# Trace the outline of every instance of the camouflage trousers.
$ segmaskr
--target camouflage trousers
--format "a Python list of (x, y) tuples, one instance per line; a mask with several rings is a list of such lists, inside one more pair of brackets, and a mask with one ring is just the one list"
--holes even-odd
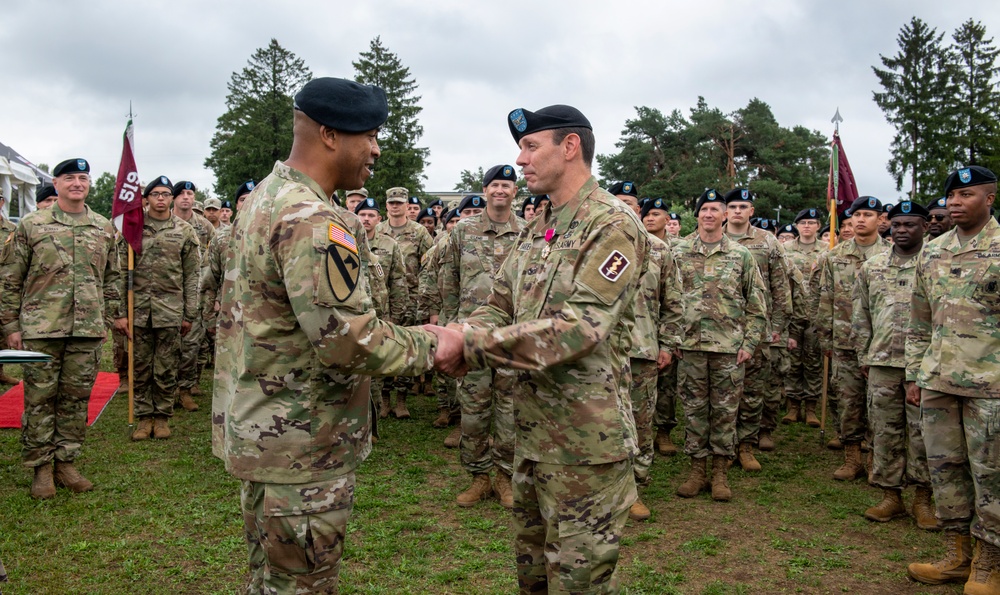
[(241, 481), (241, 502), (251, 575), (247, 593), (273, 595), (336, 594), (348, 522), (354, 504), (355, 474), (351, 472), (334, 480), (303, 484), (275, 484)]
[(835, 392), (839, 410), (840, 436), (841, 441), (845, 443), (859, 443), (866, 438), (868, 427), (865, 380), (861, 372), (856, 351), (850, 350), (834, 349), (832, 361), (833, 366), (831, 383)]
[(448, 409), (454, 415), (460, 415), (460, 405), (458, 400), (457, 387), (457, 379), (441, 374), (434, 374), (434, 380), (437, 397), (438, 409)]
[(110, 336), (113, 342), (113, 362), (114, 368), (124, 380), (128, 370), (128, 350), (127, 338), (123, 333), (113, 332)]
[(944, 530), (969, 531), (976, 538), (1000, 547), (1000, 399), (981, 399), (956, 396), (922, 388), (921, 395), (922, 426), (937, 516)]
[(658, 373), (657, 362), (649, 360), (631, 358), (630, 365), (632, 378), (631, 395), (632, 412), (636, 428), (639, 453), (633, 462), (633, 469), (637, 483), (643, 484), (648, 481), (650, 469), (654, 458), (654, 417), (656, 402), (656, 389)]
[(676, 408), (677, 390), (677, 358), (675, 357), (673, 362), (658, 372), (656, 388), (656, 397), (654, 423), (656, 427), (668, 433), (677, 426)]
[(902, 488), (908, 485), (928, 487), (930, 483), (926, 452), (922, 433), (920, 408), (905, 403), (905, 368), (871, 366), (869, 370), (867, 386), (868, 413), (872, 431), (872, 444), (873, 462), (870, 483), (881, 488)]
[(139, 418), (150, 417), (171, 417), (178, 388), (177, 379), (180, 358), (181, 340), (179, 327), (165, 328), (133, 327), (133, 334), (135, 415)]
[(736, 364), (737, 354), (729, 354), (693, 351), (683, 351), (678, 367), (678, 393), (683, 406), (686, 420), (684, 453), (694, 458), (703, 458), (714, 454), (731, 458), (735, 457), (736, 441), (737, 412), (740, 406), (744, 380), (745, 364)]
[(189, 390), (197, 385), (200, 379), (201, 367), (199, 363), (200, 354), (205, 334), (205, 329), (201, 317), (195, 317), (189, 332), (181, 338), (181, 349), (179, 367), (177, 375), (178, 387), (182, 390)]
[(770, 347), (770, 360), (771, 364), (764, 388), (760, 429), (772, 432), (776, 428), (781, 407), (783, 403), (783, 380), (790, 370), (789, 349), (783, 343), (781, 347), (775, 346)]
[(97, 375), (99, 352), (103, 339), (27, 339), (23, 340), (24, 349), (53, 355), (52, 361), (27, 364), (23, 365), (24, 394), (24, 411), (22, 417), (22, 459), (25, 466), (34, 467), (49, 463), (54, 459), (60, 461), (73, 461), (79, 456), (85, 438), (89, 399)]
[(815, 329), (810, 327), (798, 337), (794, 337), (798, 343), (798, 349), (788, 350), (790, 370), (783, 378), (787, 397), (794, 401), (816, 400), (820, 398), (822, 389), (822, 355)]
[(520, 593), (559, 593), (592, 594), (617, 593), (619, 588), (616, 572), (620, 542), (630, 507), (638, 498), (630, 460), (596, 465), (570, 466), (537, 462), (517, 457), (513, 479), (515, 550)]
[(756, 444), (761, 424), (765, 395), (770, 378), (771, 365), (769, 344), (761, 344), (757, 348), (753, 356), (745, 365), (745, 373), (742, 394), (740, 398), (736, 423), (736, 435), (737, 443), (750, 442)]
[[(513, 473), (514, 453), (514, 428), (513, 393), (516, 377), (512, 370), (487, 368), (470, 372), (458, 382), (457, 392), (461, 410), (461, 421), (462, 435), (460, 445), (460, 456), (463, 469), (472, 474), (487, 474), (495, 465), (508, 475)], [(489, 442), (491, 435), (493, 439), (491, 447)]]

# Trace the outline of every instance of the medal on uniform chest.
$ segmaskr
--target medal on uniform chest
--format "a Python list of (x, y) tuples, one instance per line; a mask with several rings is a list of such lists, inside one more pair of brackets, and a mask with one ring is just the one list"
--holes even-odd
[(541, 255), (543, 259), (547, 258), (550, 251), (552, 241), (555, 235), (555, 228), (550, 228), (545, 231), (544, 239), (545, 237), (546, 244), (543, 249)]

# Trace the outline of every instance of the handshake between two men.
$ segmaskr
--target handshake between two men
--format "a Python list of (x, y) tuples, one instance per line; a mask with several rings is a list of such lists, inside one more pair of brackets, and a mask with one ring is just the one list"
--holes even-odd
[(434, 357), (434, 366), (435, 370), (456, 378), (465, 376), (469, 370), (464, 357), (464, 339), (462, 326), (454, 323), (446, 327), (430, 324), (422, 325), (423, 329), (436, 335), (437, 339), (437, 346)]

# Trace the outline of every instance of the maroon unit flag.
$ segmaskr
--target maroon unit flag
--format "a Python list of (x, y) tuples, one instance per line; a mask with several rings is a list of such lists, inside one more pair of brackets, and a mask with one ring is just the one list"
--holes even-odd
[(130, 118), (123, 136), (123, 150), (113, 195), (112, 216), (114, 226), (131, 247), (136, 254), (141, 253), (144, 216), (139, 180), (133, 152), (133, 123)]
[(834, 132), (831, 159), (831, 171), (828, 183), (828, 201), (836, 200), (836, 214), (841, 215), (859, 196), (856, 183), (838, 132)]

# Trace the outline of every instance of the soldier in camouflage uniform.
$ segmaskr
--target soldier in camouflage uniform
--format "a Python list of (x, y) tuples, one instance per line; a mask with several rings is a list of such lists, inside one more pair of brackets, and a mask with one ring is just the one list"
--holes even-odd
[(946, 205), (946, 197), (941, 197), (929, 203), (926, 207), (929, 213), (928, 241), (936, 238), (951, 230), (954, 226)]
[[(697, 201), (695, 212), (698, 222), (698, 231), (674, 245), (674, 257), (680, 271), (685, 307), (684, 319), (685, 335), (682, 339), (678, 372), (678, 393), (683, 404), (687, 422), (684, 452), (692, 458), (691, 475), (676, 491), (681, 497), (694, 497), (710, 486), (714, 500), (729, 501), (732, 495), (727, 480), (728, 467), (736, 455), (737, 433), (737, 416), (744, 382), (745, 366), (764, 337), (767, 305), (759, 269), (751, 252), (729, 237), (722, 227), (726, 214), (725, 200), (713, 189), (707, 189)], [(711, 484), (707, 479), (707, 462), (710, 455), (714, 458)]]
[[(442, 254), (449, 239), (451, 231), (461, 219), (456, 208), (444, 213), (441, 218), (442, 230), (435, 245), (438, 249), (432, 248), (425, 256), (434, 252), (434, 265), (436, 269), (427, 271), (428, 283), (426, 288), (435, 287), (438, 310), (435, 317), (433, 310), (428, 310), (431, 323), (445, 325), (451, 322), (458, 311), (444, 309), (444, 289), (440, 273), (443, 267)], [(439, 381), (442, 387), (438, 389), (438, 398), (439, 416), (433, 422), (434, 427), (443, 428), (454, 422), (455, 426), (442, 443), (448, 448), (459, 448), (462, 434), (461, 417), (461, 409), (458, 397), (457, 379), (442, 374)], [(457, 307), (457, 299), (448, 303), (453, 308)], [(424, 275), (421, 276), (421, 292), (423, 295)], [(432, 279), (436, 285), (431, 284)]]
[[(136, 428), (131, 437), (137, 441), (152, 437), (164, 439), (171, 435), (168, 420), (172, 415), (178, 388), (178, 371), (181, 358), (181, 337), (190, 333), (195, 319), (201, 319), (199, 282), (202, 257), (198, 239), (193, 228), (170, 211), (173, 190), (168, 179), (162, 175), (146, 186), (143, 192), (147, 205), (142, 237), (143, 249), (135, 258), (133, 277), (133, 343)], [(119, 239), (119, 256), (127, 259), (127, 241)]]
[(789, 350), (790, 372), (783, 377), (788, 405), (788, 413), (781, 421), (788, 424), (795, 423), (800, 420), (800, 413), (804, 415), (804, 420), (810, 427), (820, 427), (820, 421), (816, 414), (816, 407), (822, 388), (822, 354), (819, 348), (817, 333), (813, 322), (816, 318), (814, 295), (818, 278), (817, 271), (819, 257), (828, 247), (818, 240), (817, 235), (821, 225), (821, 210), (809, 208), (799, 211), (794, 221), (800, 237), (784, 246), (789, 265), (802, 275), (804, 284), (802, 297), (807, 323), (799, 327), (793, 327), (789, 338), (796, 340), (797, 348)]
[(509, 113), (508, 125), (521, 150), (516, 164), (522, 168), (530, 193), (548, 193), (551, 200), (521, 232), (510, 255), (496, 275), (489, 300), (467, 319), (465, 358), (471, 369), (488, 367), (518, 369), (515, 416), (514, 519), (518, 580), (521, 593), (562, 592), (613, 593), (618, 591), (616, 568), (621, 534), (636, 493), (631, 461), (638, 452), (629, 401), (630, 377), (627, 364), (631, 310), (648, 241), (635, 214), (602, 189), (590, 172), (595, 140), (589, 122), (577, 109), (559, 104), (533, 112), (521, 108)]
[[(485, 172), (483, 180), (483, 198), (474, 195), (466, 196), (457, 208), (463, 219), (450, 232), (447, 243), (442, 246), (441, 293), (443, 300), (442, 308), (449, 322), (461, 323), (489, 298), (493, 285), (493, 279), (512, 250), (525, 222), (514, 214), (512, 204), (517, 192), (517, 175), (512, 165), (496, 165)], [(471, 507), (495, 491), (502, 505), (507, 508), (513, 508), (513, 495), (511, 483), (514, 461), (514, 385), (517, 378), (512, 370), (503, 368), (485, 368), (471, 372), (458, 382), (458, 398), (461, 409), (461, 425), (460, 458), (463, 469), (472, 476), (471, 486), (457, 496), (456, 501), (462, 507)], [(491, 488), (490, 472), (494, 467), (497, 471)], [(475, 209), (482, 211), (475, 216), (470, 213)]]
[(889, 249), (889, 243), (877, 234), (877, 221), (882, 209), (882, 203), (876, 197), (864, 196), (857, 199), (850, 208), (855, 236), (822, 255), (819, 262), (819, 301), (816, 321), (821, 348), (833, 364), (832, 383), (840, 412), (840, 439), (844, 446), (845, 462), (833, 475), (836, 480), (852, 480), (865, 475), (860, 448), (868, 430), (867, 423), (865, 380), (858, 365), (858, 357), (852, 334), (853, 287), (863, 262)]
[[(0, 216), (0, 237), (7, 238), (17, 227), (5, 216)], [(16, 385), (20, 381), (10, 376), (4, 372), (3, 365), (0, 363), (0, 384)], [(4, 206), (6, 202), (6, 198), (0, 189), (0, 212), (4, 212)]]
[(777, 404), (772, 402), (766, 408), (769, 414), (764, 418), (765, 397), (771, 382), (771, 359), (770, 346), (779, 341), (786, 330), (791, 313), (791, 291), (784, 250), (773, 234), (750, 225), (750, 219), (754, 213), (753, 202), (755, 197), (748, 189), (736, 188), (725, 194), (728, 219), (726, 225), (726, 235), (749, 250), (755, 259), (765, 290), (765, 303), (767, 310), (767, 323), (764, 337), (746, 366), (744, 385), (737, 420), (738, 463), (747, 471), (760, 471), (761, 466), (754, 456), (753, 445), (757, 444), (762, 451), (774, 450), (774, 444), (771, 435), (776, 423)]
[[(922, 425), (937, 515), (944, 530), (948, 552), (943, 560), (930, 564), (914, 563), (907, 568), (912, 579), (934, 584), (967, 579), (963, 593), (975, 595), (1000, 594), (1000, 472), (998, 466), (1000, 447), (1000, 370), (997, 361), (1000, 344), (1000, 227), (989, 211), (996, 200), (997, 178), (990, 170), (976, 165), (953, 172), (944, 184), (947, 208), (956, 227), (925, 246), (917, 260), (909, 331), (906, 343), (907, 402), (921, 406)], [(974, 555), (971, 560), (970, 530), (976, 541)]]
[(859, 362), (867, 379), (868, 416), (872, 427), (872, 466), (869, 482), (883, 490), (883, 500), (865, 511), (865, 518), (883, 523), (907, 513), (900, 494), (907, 483), (917, 487), (912, 512), (920, 528), (937, 529), (932, 506), (930, 482), (922, 433), (919, 406), (905, 404), (905, 339), (909, 318), (916, 258), (922, 246), (927, 223), (927, 211), (919, 204), (903, 201), (892, 207), (888, 214), (893, 241), (893, 248), (872, 258), (862, 264), (854, 289), (852, 322)]
[[(398, 243), (403, 259), (406, 275), (408, 294), (408, 307), (405, 315), (399, 324), (409, 325), (425, 322), (425, 315), (419, 311), (419, 287), (420, 263), (424, 254), (432, 245), (432, 239), (423, 226), (407, 218), (407, 209), (408, 191), (401, 187), (387, 189), (386, 207), (388, 218), (376, 226), (376, 231), (388, 235)], [(406, 406), (407, 395), (417, 384), (410, 379), (386, 379), (382, 389), (380, 409), (384, 411), (390, 411), (390, 392), (395, 389), (396, 403), (390, 412), (400, 419), (408, 419), (410, 414)]]
[[(73, 462), (80, 454), (85, 435), (89, 397), (97, 372), (100, 347), (106, 335), (105, 319), (117, 313), (119, 305), (119, 271), (111, 223), (84, 204), (90, 188), (90, 166), (84, 158), (62, 161), (53, 170), (53, 182), (59, 194), (57, 203), (49, 209), (28, 213), (13, 232), (7, 234), (2, 255), (2, 292), (0, 296), (0, 320), (8, 347), (42, 352), (52, 356), (52, 361), (24, 366), (24, 413), (22, 419), (22, 458), (25, 466), (35, 468), (31, 494), (35, 498), (53, 498), (57, 482), (75, 492), (89, 491), (94, 485), (77, 471)], [(116, 319), (115, 328), (127, 329), (127, 319)]]
[(431, 369), (435, 355), (450, 359), (462, 356), (459, 334), (436, 328), (437, 336), (419, 329), (405, 329), (377, 319), (370, 296), (366, 261), (359, 256), (366, 239), (357, 220), (332, 203), (335, 190), (361, 187), (379, 153), (376, 136), (389, 111), (383, 90), (341, 79), (321, 78), (309, 82), (295, 97), (292, 151), (287, 161), (276, 163), (271, 174), (257, 185), (233, 226), (221, 296), (215, 388), (224, 413), (224, 452), (227, 471), (242, 480), (241, 497), (251, 568), (250, 593), (336, 592), (347, 524), (354, 501), (355, 469), (371, 452), (368, 378), (360, 374), (413, 375)]

